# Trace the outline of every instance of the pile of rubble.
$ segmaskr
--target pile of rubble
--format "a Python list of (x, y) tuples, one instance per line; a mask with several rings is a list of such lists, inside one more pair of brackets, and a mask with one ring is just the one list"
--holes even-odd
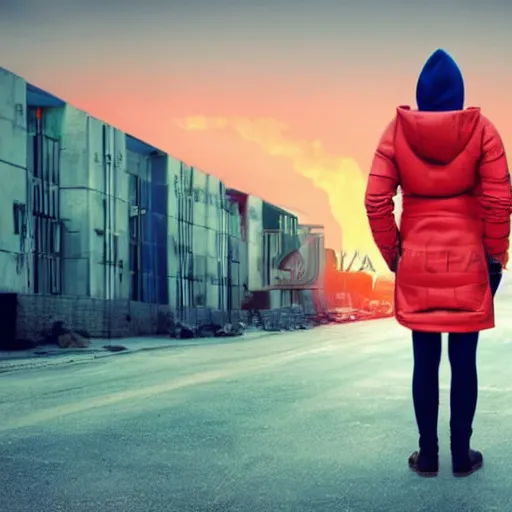
[(179, 339), (201, 338), (216, 337), (231, 337), (242, 336), (246, 330), (246, 326), (243, 322), (229, 323), (222, 325), (212, 323), (199, 325), (198, 327), (193, 327), (184, 322), (176, 321), (178, 322), (171, 322), (168, 330), (169, 337)]
[[(275, 332), (285, 331), (304, 330), (313, 327), (301, 307), (292, 307), (272, 310), (267, 310), (253, 311), (248, 316), (248, 321), (259, 330)], [(232, 322), (228, 322), (223, 325), (213, 322), (200, 324), (196, 327), (182, 321), (176, 321), (169, 316), (167, 332), (170, 337), (183, 339), (207, 337), (231, 337), (242, 336), (247, 329), (247, 324), (240, 321)]]
[(290, 308), (284, 308), (273, 310), (269, 310), (263, 311), (262, 317), (263, 323), (263, 327), (265, 331), (288, 331), (309, 329), (311, 326), (301, 307), (292, 307)]
[[(235, 316), (236, 320), (225, 322), (221, 318), (199, 321), (195, 326), (193, 321), (189, 323), (185, 321), (176, 320), (172, 314), (166, 313), (158, 328), (158, 334), (163, 334), (175, 339), (207, 338), (218, 337), (240, 337), (247, 331), (247, 323), (239, 321), (240, 315)], [(272, 310), (262, 310), (246, 312), (242, 319), (246, 320), (253, 328), (265, 331), (289, 331), (312, 328), (311, 321), (300, 307), (289, 307)], [(29, 349), (44, 345), (53, 345), (64, 349), (77, 348), (88, 348), (91, 344), (89, 333), (68, 328), (63, 321), (55, 321), (50, 328), (41, 333), (41, 337), (38, 341), (26, 340), (26, 343), (21, 343), (19, 339), (17, 349)], [(109, 347), (109, 350), (125, 350), (125, 347)]]
[(321, 315), (317, 315), (317, 321), (319, 324), (336, 323), (345, 323), (352, 322), (375, 319), (385, 318), (393, 316), (393, 308), (392, 304), (386, 301), (367, 301), (362, 308), (344, 307), (335, 308), (327, 311)]
[(74, 331), (66, 327), (63, 321), (57, 321), (53, 323), (52, 327), (43, 333), (43, 338), (40, 344), (43, 345), (56, 345), (62, 348), (87, 348), (91, 344), (88, 333)]

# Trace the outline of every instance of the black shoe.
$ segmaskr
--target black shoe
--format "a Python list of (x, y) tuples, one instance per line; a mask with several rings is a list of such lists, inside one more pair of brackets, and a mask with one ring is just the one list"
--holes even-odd
[(428, 455), (420, 450), (412, 453), (408, 461), (410, 469), (415, 472), (419, 475), (423, 477), (434, 477), (438, 476), (439, 466), (438, 454), (432, 455)]
[(466, 477), (472, 474), (478, 470), (483, 467), (483, 456), (481, 452), (474, 450), (469, 449), (467, 456), (456, 456), (452, 454), (452, 465), (453, 475), (456, 477)]

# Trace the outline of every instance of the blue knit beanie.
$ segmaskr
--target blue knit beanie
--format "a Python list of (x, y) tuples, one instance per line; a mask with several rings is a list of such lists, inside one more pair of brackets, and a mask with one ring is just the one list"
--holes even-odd
[(417, 106), (420, 111), (449, 111), (462, 110), (464, 107), (464, 82), (462, 74), (458, 66), (452, 57), (442, 49), (437, 49), (429, 58), (425, 64), (421, 72), (418, 80), (416, 92)]

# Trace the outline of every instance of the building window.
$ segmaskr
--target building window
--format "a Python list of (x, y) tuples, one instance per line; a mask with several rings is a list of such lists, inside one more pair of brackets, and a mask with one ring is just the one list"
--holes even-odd
[[(32, 189), (27, 196), (32, 203), (27, 210), (32, 217), (33, 233), (33, 292), (41, 294), (62, 294), (61, 241), (62, 222), (60, 218), (59, 197), (60, 169), (60, 141), (46, 135), (44, 129), (44, 110), (31, 108), (27, 111), (29, 132), (29, 150), (30, 154), (28, 171), (33, 176)], [(18, 205), (17, 222), (14, 228), (19, 230), (20, 234), (24, 232), (26, 209), (24, 205)]]
[(142, 239), (141, 212), (141, 180), (139, 176), (129, 174), (129, 181), (130, 196), (129, 213), (130, 243), (129, 261), (131, 278), (130, 283), (130, 298), (134, 301), (144, 301), (143, 282), (141, 269), (142, 265)]
[(13, 202), (13, 220), (14, 234), (19, 235), (24, 233), (25, 222), (26, 210), (25, 204), (17, 202)]

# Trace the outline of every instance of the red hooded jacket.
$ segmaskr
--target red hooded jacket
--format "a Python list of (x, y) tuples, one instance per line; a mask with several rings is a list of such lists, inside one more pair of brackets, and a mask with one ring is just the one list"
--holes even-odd
[[(396, 116), (384, 133), (377, 148), (367, 186), (365, 205), (374, 240), (390, 269), (396, 273), (395, 296), (395, 314), (399, 323), (412, 330), (430, 332), (474, 332), (494, 327), (494, 312), (487, 265), (487, 256), (493, 257), (503, 265), (507, 264), (512, 206), (510, 177), (503, 145), (496, 128), (475, 107), (460, 111), (432, 112), (413, 111), (409, 107), (398, 107)], [(403, 191), (403, 205), (400, 229), (396, 226), (393, 201), (398, 185)]]

